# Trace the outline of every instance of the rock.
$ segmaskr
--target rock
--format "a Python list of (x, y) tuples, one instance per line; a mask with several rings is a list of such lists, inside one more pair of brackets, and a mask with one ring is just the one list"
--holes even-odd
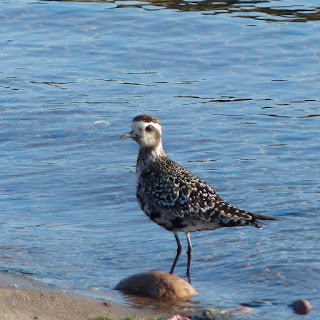
[(89, 288), (93, 291), (99, 291), (99, 288), (97, 287), (91, 287)]
[(149, 297), (157, 299), (172, 300), (189, 300), (196, 295), (197, 292), (195, 288), (183, 279), (177, 276), (170, 274), (160, 272), (156, 271), (141, 273), (129, 277), (121, 281), (116, 285), (115, 289), (123, 291), (128, 293), (140, 295)]
[(312, 308), (311, 304), (306, 300), (302, 299), (300, 300), (296, 300), (292, 305), (293, 308), (295, 312), (296, 313), (300, 315), (305, 315), (309, 314)]
[(190, 318), (180, 315), (175, 315), (171, 317), (166, 319), (167, 320), (191, 320)]
[(203, 315), (205, 319), (210, 320), (228, 320), (232, 317), (232, 313), (226, 310), (218, 309), (206, 309), (203, 311)]
[(233, 311), (234, 314), (249, 314), (253, 312), (253, 309), (248, 307), (242, 307)]

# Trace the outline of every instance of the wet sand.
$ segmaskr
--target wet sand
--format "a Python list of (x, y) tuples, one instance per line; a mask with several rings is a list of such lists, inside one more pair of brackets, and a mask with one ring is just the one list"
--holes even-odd
[(51, 290), (49, 287), (35, 281), (26, 278), (5, 273), (0, 273), (0, 319), (11, 320), (67, 320), (90, 320), (102, 318), (115, 319), (123, 319), (134, 316), (140, 318), (146, 319), (170, 316), (168, 312), (160, 312), (146, 308), (140, 309), (133, 308), (117, 305), (115, 303), (107, 304), (86, 298), (73, 294), (62, 292), (55, 289)]

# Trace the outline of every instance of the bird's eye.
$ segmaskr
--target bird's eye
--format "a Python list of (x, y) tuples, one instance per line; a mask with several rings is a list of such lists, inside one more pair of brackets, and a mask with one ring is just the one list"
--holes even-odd
[(149, 132), (153, 130), (155, 128), (151, 125), (149, 125), (144, 129)]

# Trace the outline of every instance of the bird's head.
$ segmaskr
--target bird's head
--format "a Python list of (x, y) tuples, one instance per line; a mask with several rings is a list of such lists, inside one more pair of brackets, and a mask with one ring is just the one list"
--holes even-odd
[(158, 152), (162, 151), (162, 131), (161, 126), (159, 120), (152, 116), (148, 115), (139, 115), (133, 119), (132, 124), (132, 131), (120, 137), (121, 140), (131, 138), (136, 141), (139, 145), (140, 151), (149, 151), (147, 150)]

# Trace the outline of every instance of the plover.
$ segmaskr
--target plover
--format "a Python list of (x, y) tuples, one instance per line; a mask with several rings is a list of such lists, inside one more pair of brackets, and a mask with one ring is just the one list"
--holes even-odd
[(132, 120), (132, 131), (124, 135), (120, 139), (132, 138), (139, 144), (139, 150), (136, 167), (137, 185), (136, 194), (139, 205), (146, 215), (153, 221), (165, 229), (174, 233), (177, 244), (177, 252), (169, 273), (173, 273), (182, 250), (182, 246), (178, 236), (178, 232), (185, 232), (188, 245), (188, 252), (187, 277), (191, 282), (190, 270), (192, 251), (190, 232), (205, 230), (214, 230), (222, 227), (253, 226), (261, 229), (260, 220), (281, 220), (273, 217), (251, 213), (237, 208), (227, 203), (217, 194), (213, 188), (204, 181), (185, 168), (168, 158), (162, 146), (162, 129), (159, 120), (149, 115), (139, 115)]

